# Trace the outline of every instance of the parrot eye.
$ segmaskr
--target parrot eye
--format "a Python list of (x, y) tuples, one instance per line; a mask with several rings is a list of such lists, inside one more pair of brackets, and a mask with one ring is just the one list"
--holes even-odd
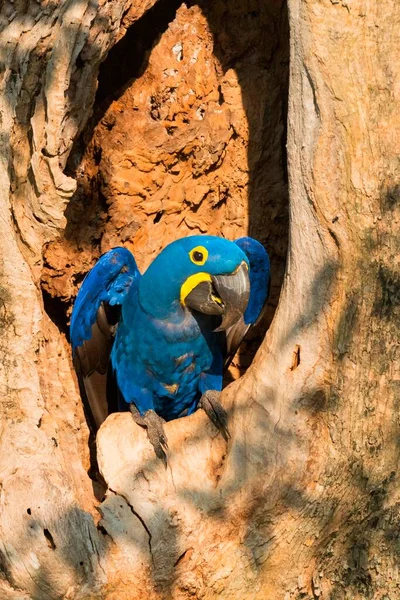
[(202, 246), (197, 246), (190, 251), (189, 255), (190, 259), (194, 264), (199, 265), (204, 265), (208, 257), (208, 252), (206, 248)]

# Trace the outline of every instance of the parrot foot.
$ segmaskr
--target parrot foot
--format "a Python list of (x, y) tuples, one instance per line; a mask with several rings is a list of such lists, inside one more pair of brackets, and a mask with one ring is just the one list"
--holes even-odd
[(228, 417), (227, 413), (219, 401), (220, 393), (216, 390), (207, 390), (201, 397), (198, 406), (203, 409), (212, 422), (219, 430), (226, 442), (231, 437), (228, 428)]
[(162, 425), (165, 423), (164, 419), (158, 415), (155, 411), (151, 410), (146, 411), (142, 416), (134, 404), (130, 404), (130, 410), (134, 421), (139, 425), (147, 429), (148, 438), (154, 449), (156, 456), (162, 460), (166, 466), (167, 462), (167, 458), (166, 451), (168, 447), (167, 438)]

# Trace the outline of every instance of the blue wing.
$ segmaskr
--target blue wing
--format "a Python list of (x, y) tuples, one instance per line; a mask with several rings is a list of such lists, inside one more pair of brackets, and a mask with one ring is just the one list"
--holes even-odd
[(121, 305), (130, 287), (140, 276), (135, 260), (130, 251), (122, 247), (118, 247), (102, 255), (96, 264), (86, 276), (81, 286), (74, 304), (71, 318), (70, 331), (71, 344), (74, 350), (92, 337), (92, 327), (96, 321), (98, 311), (102, 303), (107, 303), (112, 306)]
[(227, 330), (226, 335), (227, 359), (225, 363), (226, 369), (250, 328), (260, 320), (263, 314), (268, 299), (270, 287), (270, 262), (268, 254), (262, 244), (250, 237), (243, 237), (235, 241), (235, 242), (247, 256), (249, 263), (250, 295), (248, 304), (242, 319), (239, 320), (234, 326)]
[(82, 396), (88, 420), (93, 430), (97, 429), (110, 412), (107, 396), (107, 389), (108, 381), (107, 374), (115, 327), (109, 321), (109, 307), (119, 306), (124, 302), (129, 290), (139, 282), (140, 274), (133, 256), (126, 248), (118, 247), (101, 256), (96, 264), (84, 279), (75, 301), (71, 318), (70, 335), (73, 351), (74, 363), (78, 376)]
[(246, 325), (254, 325), (261, 315), (269, 295), (270, 281), (270, 262), (268, 254), (263, 246), (257, 241), (249, 237), (243, 237), (234, 242), (241, 248), (248, 258), (250, 266), (249, 274), (250, 282), (250, 296), (247, 308), (244, 314), (244, 321)]

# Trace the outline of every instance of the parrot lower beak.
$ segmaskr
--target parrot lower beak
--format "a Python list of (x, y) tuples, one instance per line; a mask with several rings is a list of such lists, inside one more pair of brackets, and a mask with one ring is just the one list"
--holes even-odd
[(209, 315), (223, 315), (224, 307), (221, 298), (215, 294), (211, 280), (201, 282), (189, 293), (185, 299), (185, 305), (201, 313)]
[(243, 261), (236, 270), (235, 272), (229, 275), (213, 276), (212, 282), (218, 296), (222, 301), (223, 311), (222, 313), (223, 317), (221, 323), (215, 332), (226, 330), (237, 322), (243, 315), (246, 309), (248, 303), (250, 292), (250, 283), (247, 264)]

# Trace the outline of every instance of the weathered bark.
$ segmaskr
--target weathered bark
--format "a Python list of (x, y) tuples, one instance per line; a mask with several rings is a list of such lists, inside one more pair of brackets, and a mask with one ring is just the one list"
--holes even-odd
[[(45, 311), (40, 283), (43, 279), (48, 313), (63, 312), (51, 297), (70, 302), (78, 283), (71, 279), (89, 267), (99, 251), (119, 238), (111, 228), (102, 248), (92, 231), (87, 245), (66, 231), (65, 209), (77, 201), (75, 178), (64, 173), (71, 150), (86, 126), (92, 110), (100, 61), (153, 3), (107, 2), (92, 3), (72, 1), (43, 4), (3, 3), (0, 43), (2, 53), (0, 187), (0, 238), (1, 418), (0, 589), (1, 598), (44, 600), (52, 598), (125, 600), (139, 598), (285, 598), (396, 598), (399, 594), (398, 552), (399, 322), (398, 222), (399, 212), (398, 160), (400, 141), (397, 124), (400, 6), (397, 1), (289, 0), (291, 52), (288, 134), (290, 201), (290, 239), (287, 268), (278, 308), (264, 342), (244, 377), (227, 388), (222, 399), (230, 414), (231, 440), (226, 445), (202, 412), (166, 425), (170, 445), (168, 469), (157, 461), (144, 434), (127, 414), (110, 415), (98, 434), (98, 462), (109, 489), (103, 502), (96, 502), (88, 475), (87, 432), (65, 337)], [(284, 29), (282, 4), (268, 0), (253, 4), (216, 2), (214, 12), (202, 6), (220, 63), (236, 39), (223, 37), (217, 29), (238, 10), (270, 17), (277, 40)], [(274, 182), (263, 174), (254, 155), (267, 156), (255, 130), (250, 136), (247, 190), (250, 214), (241, 216), (239, 229), (248, 225), (256, 233), (273, 221), (270, 198), (260, 224), (250, 223), (256, 200)], [(235, 73), (242, 73), (231, 90), (246, 89), (248, 47), (241, 58), (234, 55)], [(271, 127), (276, 173), (280, 173), (282, 127), (278, 119)], [(243, 91), (243, 104), (248, 122), (268, 128), (268, 119), (256, 119)], [(278, 272), (285, 250), (278, 248), (278, 226), (271, 241)], [(69, 273), (58, 289), (52, 281), (59, 251), (59, 276)], [(183, 12), (207, 28), (195, 6)], [(68, 243), (77, 266), (70, 271), (65, 259)], [(270, 55), (263, 68), (270, 74), (279, 64)], [(285, 182), (277, 182), (282, 207)], [(78, 257), (77, 242), (85, 253)]]

